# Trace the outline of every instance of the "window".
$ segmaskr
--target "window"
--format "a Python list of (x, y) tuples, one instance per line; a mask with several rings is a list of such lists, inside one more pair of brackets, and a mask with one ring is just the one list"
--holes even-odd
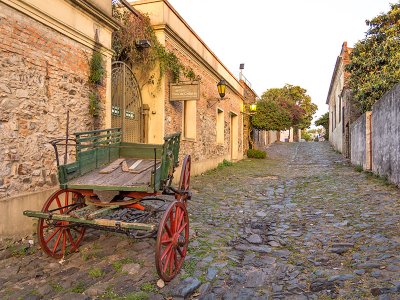
[(335, 103), (334, 108), (334, 115), (333, 119), (334, 121), (334, 125), (333, 127), (335, 130), (336, 126), (337, 118), (336, 120), (337, 116), (337, 108)]
[(221, 109), (217, 109), (216, 135), (216, 142), (219, 144), (223, 144), (224, 142), (224, 113)]
[(183, 137), (187, 139), (195, 139), (196, 137), (196, 103), (195, 99), (190, 101), (183, 101), (183, 106), (184, 104), (183, 111)]
[(339, 118), (338, 122), (340, 123), (342, 118), (342, 113), (341, 115), (342, 109), (342, 99), (341, 95), (338, 96), (339, 100)]

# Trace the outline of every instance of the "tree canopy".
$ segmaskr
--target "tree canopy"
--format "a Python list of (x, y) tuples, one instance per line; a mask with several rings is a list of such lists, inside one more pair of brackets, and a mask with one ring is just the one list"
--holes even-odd
[(357, 42), (350, 56), (351, 61), (346, 68), (350, 73), (348, 84), (353, 91), (354, 95), (354, 99), (359, 107), (364, 112), (370, 110), (373, 104), (378, 100), (400, 80), (400, 44), (399, 40), (400, 34), (400, 3), (392, 4), (389, 12), (379, 15), (371, 20), (367, 20), (366, 23), (369, 28), (364, 39)]
[(324, 127), (325, 131), (325, 138), (328, 139), (329, 139), (329, 112), (326, 112), (325, 114), (320, 117), (320, 118), (315, 121), (315, 125)]
[(311, 97), (305, 93), (308, 92), (299, 86), (295, 86), (287, 84), (282, 88), (273, 88), (266, 91), (261, 95), (261, 100), (257, 102), (257, 111), (252, 120), (252, 124), (256, 129), (271, 130), (285, 130), (291, 127), (297, 127), (301, 129), (308, 128), (311, 124), (312, 117), (318, 106), (311, 102)]

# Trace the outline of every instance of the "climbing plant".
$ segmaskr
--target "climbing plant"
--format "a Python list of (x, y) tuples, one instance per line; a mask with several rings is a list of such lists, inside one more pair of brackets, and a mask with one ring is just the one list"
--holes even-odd
[[(170, 75), (175, 82), (182, 76), (188, 79), (193, 80), (197, 79), (195, 74), (191, 68), (185, 66), (175, 54), (167, 49), (159, 42), (147, 16), (137, 17), (123, 8), (114, 4), (113, 9), (113, 15), (122, 25), (119, 30), (113, 32), (112, 46), (115, 53), (114, 60), (124, 61), (133, 67), (141, 71), (137, 72), (138, 79), (142, 84), (153, 83), (155, 77), (154, 70), (158, 67), (159, 70), (158, 83), (164, 74)], [(136, 46), (137, 40), (148, 40), (152, 46), (144, 49)]]
[(93, 117), (97, 117), (99, 115), (100, 105), (99, 87), (103, 82), (103, 78), (106, 71), (104, 67), (104, 62), (102, 54), (100, 52), (94, 51), (90, 59), (89, 64), (89, 69), (90, 69), (88, 81), (90, 86), (89, 99), (89, 112)]

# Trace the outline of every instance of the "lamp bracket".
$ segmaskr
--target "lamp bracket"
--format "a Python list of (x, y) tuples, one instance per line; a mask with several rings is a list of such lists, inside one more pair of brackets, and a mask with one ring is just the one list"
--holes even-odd
[(256, 112), (249, 112), (251, 113), (243, 112), (239, 112), (244, 115), (252, 116), (256, 114)]
[(218, 103), (223, 100), (230, 100), (230, 98), (228, 97), (223, 97), (225, 98), (220, 98), (208, 99), (207, 102), (207, 108), (211, 108), (212, 107), (217, 103)]

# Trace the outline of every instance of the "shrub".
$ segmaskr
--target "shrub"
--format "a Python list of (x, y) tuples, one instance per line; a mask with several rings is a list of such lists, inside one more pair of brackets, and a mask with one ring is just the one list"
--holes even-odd
[(359, 165), (356, 165), (354, 168), (356, 172), (362, 172), (363, 170), (363, 166)]
[(247, 153), (247, 157), (250, 158), (265, 159), (266, 157), (266, 152), (260, 150), (254, 149), (248, 149)]
[(223, 162), (219, 163), (217, 167), (219, 169), (221, 169), (225, 167), (233, 166), (233, 163), (225, 159), (224, 158)]

